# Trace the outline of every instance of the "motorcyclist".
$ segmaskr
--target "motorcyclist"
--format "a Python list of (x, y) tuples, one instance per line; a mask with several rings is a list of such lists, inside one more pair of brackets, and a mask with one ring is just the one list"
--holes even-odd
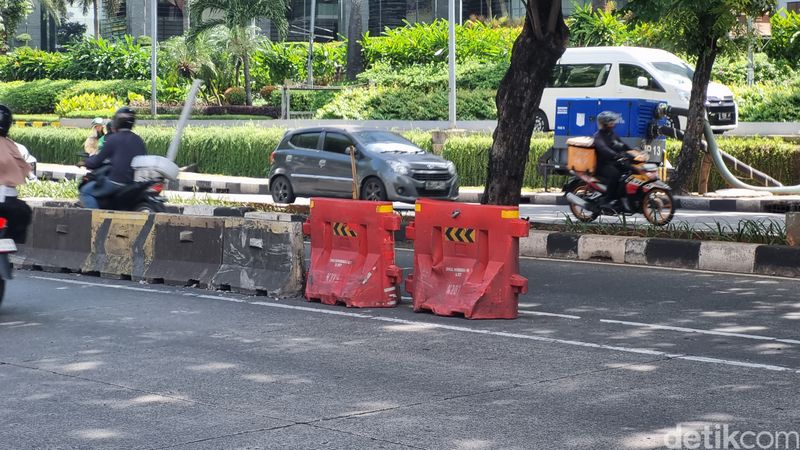
[(110, 168), (107, 176), (91, 181), (82, 187), (80, 191), (80, 199), (83, 207), (93, 209), (99, 209), (98, 199), (112, 196), (121, 189), (134, 181), (133, 177), (134, 173), (131, 163), (134, 157), (146, 155), (146, 147), (142, 139), (132, 131), (136, 121), (135, 111), (127, 107), (123, 107), (116, 112), (113, 121), (115, 132), (105, 140), (103, 147), (99, 153), (86, 159), (84, 163), (86, 168), (93, 170), (105, 165), (107, 160)]
[(620, 181), (622, 174), (630, 168), (630, 161), (634, 158), (626, 152), (633, 149), (618, 137), (614, 130), (621, 119), (619, 114), (609, 111), (604, 111), (597, 115), (598, 130), (594, 136), (594, 142), (597, 158), (597, 175), (607, 183), (607, 190), (602, 208), (619, 208), (620, 188)]
[(27, 229), (31, 221), (32, 211), (26, 203), (18, 199), (17, 187), (25, 183), (31, 168), (22, 155), (19, 146), (7, 136), (13, 122), (12, 111), (7, 107), (0, 104), (0, 217), (7, 219), (7, 227), (5, 237), (13, 239), (18, 243), (24, 243)]
[(104, 120), (101, 118), (95, 118), (92, 122), (92, 128), (89, 135), (84, 143), (84, 149), (87, 154), (92, 155), (96, 154), (99, 150), (99, 146), (100, 140), (104, 135)]

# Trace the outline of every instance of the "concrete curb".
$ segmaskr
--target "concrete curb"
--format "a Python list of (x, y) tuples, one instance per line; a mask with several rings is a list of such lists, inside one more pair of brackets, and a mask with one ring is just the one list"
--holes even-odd
[(800, 278), (800, 248), (795, 247), (725, 242), (596, 235), (590, 235), (532, 230), (528, 237), (520, 239), (520, 257), (531, 257), (589, 261), (604, 261), (624, 264), (654, 266), (684, 269), (694, 269), (745, 274), (753, 274)]
[[(789, 199), (777, 197), (755, 198), (714, 198), (687, 196), (676, 196), (676, 207), (681, 209), (726, 212), (775, 213), (780, 214), (800, 211), (800, 198)], [(204, 193), (266, 195), (270, 193), (267, 179), (219, 176), (193, 173), (181, 173), (178, 181), (169, 183), (167, 190)], [(76, 167), (41, 164), (36, 174), (41, 178), (54, 180), (75, 179), (83, 175), (83, 170)], [(564, 206), (568, 204), (562, 193), (555, 188), (554, 192), (525, 194), (521, 198), (521, 204), (534, 205)], [(467, 203), (480, 203), (484, 193), (472, 190), (466, 191), (462, 190), (457, 201)]]

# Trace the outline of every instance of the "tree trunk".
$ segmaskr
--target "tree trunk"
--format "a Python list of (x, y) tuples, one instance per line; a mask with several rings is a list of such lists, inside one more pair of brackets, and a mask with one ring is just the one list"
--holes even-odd
[(249, 54), (245, 54), (243, 60), (244, 58), (244, 76), (245, 82), (246, 106), (252, 106), (252, 100), (253, 102), (251, 86), (250, 62), (250, 58)]
[(534, 113), (538, 110), (543, 91), (557, 61), (565, 51), (569, 35), (561, 10), (561, 0), (529, 0), (523, 30), (513, 45), (510, 67), (500, 84), (496, 98), (498, 121), (493, 137), (493, 142), (489, 157), (485, 194), (482, 200), (483, 204), (519, 205), (525, 169), (529, 155), (531, 138), (534, 126)]
[(698, 161), (704, 148), (703, 140), (704, 124), (706, 116), (705, 106), (707, 94), (707, 90), (711, 77), (713, 65), (719, 50), (717, 39), (711, 36), (712, 32), (711, 27), (713, 20), (708, 20), (709, 26), (704, 28), (708, 31), (705, 45), (699, 55), (692, 83), (692, 88), (686, 128), (682, 147), (677, 159), (675, 172), (668, 182), (675, 192), (681, 194), (687, 193)]
[(361, 10), (362, 4), (362, 0), (350, 0), (350, 15), (347, 34), (348, 43), (347, 44), (347, 60), (346, 79), (350, 81), (354, 81), (357, 75), (364, 71), (364, 65), (362, 51), (362, 47), (360, 42), (363, 24)]
[(94, 38), (97, 39), (100, 37), (100, 21), (98, 0), (93, 0), (93, 18), (94, 34)]

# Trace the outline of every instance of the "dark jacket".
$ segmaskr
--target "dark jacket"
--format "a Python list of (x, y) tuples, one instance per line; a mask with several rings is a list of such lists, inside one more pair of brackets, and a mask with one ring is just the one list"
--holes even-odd
[(109, 179), (114, 182), (121, 184), (129, 184), (133, 182), (133, 170), (131, 166), (132, 159), (137, 156), (146, 155), (146, 147), (142, 139), (130, 130), (122, 130), (107, 137), (101, 150), (98, 154), (88, 158), (85, 163), (87, 168), (93, 170), (102, 166), (105, 160), (109, 160), (111, 167), (109, 175)]
[(606, 165), (613, 164), (620, 158), (628, 156), (624, 153), (632, 148), (622, 141), (616, 133), (611, 129), (603, 129), (595, 133), (594, 138), (594, 142), (597, 158), (597, 164), (601, 167)]

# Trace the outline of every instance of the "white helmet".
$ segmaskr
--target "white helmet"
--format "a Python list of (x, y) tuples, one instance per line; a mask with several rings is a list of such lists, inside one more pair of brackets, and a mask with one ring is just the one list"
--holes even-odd
[(104, 119), (97, 117), (99, 118), (95, 118), (92, 122), (92, 126), (102, 125), (106, 125), (105, 124), (106, 121)]

